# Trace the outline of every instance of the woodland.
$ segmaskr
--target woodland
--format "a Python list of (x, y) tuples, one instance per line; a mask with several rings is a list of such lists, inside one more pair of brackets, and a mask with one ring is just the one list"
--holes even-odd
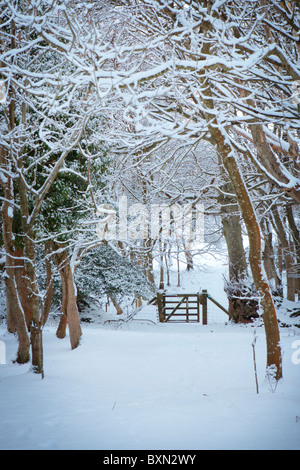
[[(299, 180), (300, 108), (300, 6), (296, 0), (86, 0), (0, 0), (0, 190), (2, 231), (0, 240), (1, 318), (18, 340), (17, 364), (31, 363), (33, 371), (44, 377), (43, 330), (54, 306), (61, 312), (56, 337), (64, 338), (68, 329), (71, 349), (79, 348), (82, 335), (80, 315), (86, 307), (104, 298), (115, 306), (117, 312), (122, 314), (122, 299), (129, 297), (135, 302), (147, 302), (167, 286), (170, 263), (183, 258), (188, 271), (193, 271), (193, 257), (226, 250), (228, 273), (224, 282), (230, 320), (237, 323), (249, 323), (259, 317), (263, 320), (266, 342), (266, 372), (277, 381), (282, 377), (282, 359), (277, 310), (284, 298), (293, 303), (292, 315), (299, 315), (300, 269)], [(118, 201), (125, 195), (132, 208), (141, 203), (149, 212), (154, 204), (171, 208), (171, 226), (168, 238), (161, 237), (161, 230), (154, 238), (147, 227), (143, 235), (131, 237), (119, 232), (113, 237), (99, 237), (99, 227), (106, 228), (112, 210), (119, 218)], [(173, 208), (193, 207), (202, 203), (204, 210), (204, 234), (201, 244), (192, 243), (188, 235), (172, 237)], [(132, 230), (141, 231), (141, 215), (133, 209), (127, 218)], [(154, 263), (159, 266), (159, 280), (153, 278)]]

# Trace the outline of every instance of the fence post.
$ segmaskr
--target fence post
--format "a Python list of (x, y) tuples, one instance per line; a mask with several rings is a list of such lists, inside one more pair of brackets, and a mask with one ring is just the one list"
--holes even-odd
[(203, 325), (207, 325), (207, 302), (208, 294), (206, 289), (203, 289), (201, 294), (202, 306), (202, 323)]
[(157, 293), (157, 302), (159, 318), (159, 322), (164, 322), (165, 318), (164, 307), (164, 294), (160, 293)]

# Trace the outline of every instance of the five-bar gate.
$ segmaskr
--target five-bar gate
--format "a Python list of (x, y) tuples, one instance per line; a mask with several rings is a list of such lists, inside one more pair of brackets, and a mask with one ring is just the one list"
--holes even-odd
[(228, 315), (230, 315), (228, 311), (207, 293), (207, 290), (202, 290), (202, 292), (197, 294), (189, 294), (185, 293), (179, 294), (174, 294), (158, 293), (156, 300), (158, 308), (159, 320), (160, 322), (193, 323), (200, 322), (201, 307), (202, 305), (202, 324), (207, 325), (207, 300), (210, 300)]

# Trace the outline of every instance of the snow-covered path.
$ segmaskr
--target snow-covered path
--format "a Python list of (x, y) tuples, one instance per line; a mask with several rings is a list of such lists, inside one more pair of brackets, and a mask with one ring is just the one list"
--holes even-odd
[[(300, 346), (300, 329), (293, 326), (281, 329), (284, 377), (274, 392), (265, 377), (266, 352), (264, 326), (227, 324), (227, 316), (210, 302), (208, 308), (209, 325), (193, 324), (156, 324), (157, 312), (154, 306), (146, 306), (129, 322), (116, 322), (120, 317), (110, 313), (106, 316), (114, 322), (104, 323), (105, 317), (90, 324), (82, 324), (83, 336), (79, 347), (71, 352), (68, 336), (61, 341), (55, 337), (56, 320), (50, 319), (44, 330), (44, 350), (45, 376), (44, 380), (30, 372), (29, 365), (20, 366), (12, 363), (17, 349), (16, 337), (7, 333), (4, 325), (0, 326), (0, 337), (6, 349), (6, 364), (0, 364), (0, 449), (36, 449), (171, 450), (226, 449), (300, 449), (300, 362), (300, 353), (294, 346)], [(227, 267), (217, 262), (212, 269), (181, 273), (182, 286), (174, 288), (178, 292), (196, 292), (205, 287), (222, 304), (226, 307), (222, 276)], [(252, 345), (255, 333), (257, 337), (255, 350), (260, 394), (256, 393)], [(96, 320), (99, 312), (91, 311), (91, 316)], [(176, 286), (176, 273), (173, 274), (172, 286)]]
[(288, 328), (282, 334), (284, 357), (284, 378), (274, 393), (264, 380), (265, 362), (265, 344), (263, 327), (257, 329), (258, 338), (256, 348), (260, 394), (256, 394), (252, 355), (253, 328), (228, 324), (191, 325), (179, 324), (174, 325), (142, 323), (135, 321), (115, 329), (115, 325), (105, 326), (90, 325), (84, 328), (82, 343), (78, 349), (71, 351), (68, 338), (57, 340), (54, 327), (46, 327), (44, 332), (45, 354), (45, 380), (28, 371), (28, 366), (11, 365), (10, 359), (15, 356), (16, 339), (1, 329), (1, 338), (6, 343), (7, 365), (0, 365), (0, 414), (1, 418), (0, 449), (144, 449), (300, 449), (300, 366), (292, 363), (292, 344), (298, 337)]

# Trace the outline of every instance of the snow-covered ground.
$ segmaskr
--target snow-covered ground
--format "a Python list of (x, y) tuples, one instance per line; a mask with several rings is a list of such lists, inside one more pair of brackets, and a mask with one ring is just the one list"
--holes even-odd
[[(300, 366), (296, 346), (300, 349), (300, 329), (293, 326), (281, 328), (284, 377), (274, 391), (265, 377), (265, 338), (263, 326), (229, 324), (225, 315), (209, 302), (209, 324), (157, 324), (155, 307), (145, 305), (132, 322), (104, 322), (104, 316), (101, 321), (83, 325), (83, 335), (80, 347), (71, 351), (68, 337), (62, 340), (55, 337), (56, 326), (52, 319), (44, 330), (44, 348), (45, 376), (44, 380), (31, 372), (29, 365), (13, 365), (17, 346), (16, 337), (7, 333), (3, 324), (0, 330), (0, 337), (6, 349), (6, 364), (0, 364), (0, 449), (69, 449), (142, 450), (241, 449), (300, 449)], [(182, 273), (182, 287), (173, 290), (199, 291), (199, 287), (206, 288), (221, 303), (226, 306), (222, 275), (227, 266), (217, 265), (208, 270)], [(256, 394), (252, 344), (255, 333), (257, 340), (255, 349), (260, 394)], [(118, 317), (107, 315), (111, 320)]]

